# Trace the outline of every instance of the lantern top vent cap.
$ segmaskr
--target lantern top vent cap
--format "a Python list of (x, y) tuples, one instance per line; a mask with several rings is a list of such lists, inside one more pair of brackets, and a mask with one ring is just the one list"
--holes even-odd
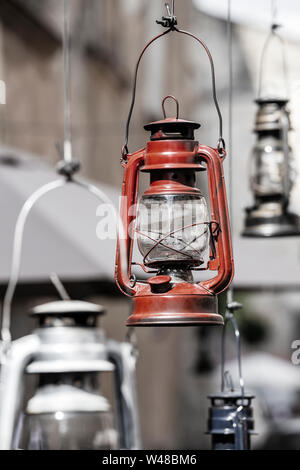
[[(144, 126), (144, 129), (151, 132), (151, 140), (171, 140), (175, 139), (186, 140), (194, 140), (194, 130), (199, 128), (200, 124), (196, 122), (179, 119), (179, 104), (176, 98), (172, 95), (168, 95), (163, 99), (162, 103), (162, 107), (164, 119), (158, 121), (152, 122)], [(166, 118), (165, 103), (167, 99), (173, 99), (176, 104), (176, 117), (172, 117)]]
[(104, 314), (104, 309), (102, 306), (94, 304), (89, 302), (74, 300), (60, 300), (46, 303), (35, 307), (30, 311), (30, 315), (35, 316), (62, 316), (93, 315), (97, 316)]
[(286, 105), (289, 101), (287, 98), (282, 97), (274, 97), (271, 96), (267, 97), (259, 98), (255, 99), (255, 103), (261, 106), (269, 104), (273, 104), (279, 106), (277, 107), (282, 107)]

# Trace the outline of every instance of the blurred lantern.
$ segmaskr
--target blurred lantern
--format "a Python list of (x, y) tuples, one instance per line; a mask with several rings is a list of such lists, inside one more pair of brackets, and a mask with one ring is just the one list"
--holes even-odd
[[(252, 151), (250, 164), (250, 185), (254, 198), (254, 206), (246, 209), (245, 227), (242, 235), (252, 237), (268, 237), (300, 235), (300, 218), (288, 210), (290, 194), (295, 178), (295, 171), (292, 153), (289, 143), (290, 119), (287, 107), (288, 101), (288, 80), (283, 38), (278, 33), (279, 24), (275, 22), (275, 13), (273, 12), (272, 24), (264, 45), (260, 61), (258, 98), (255, 102), (258, 106), (255, 123), (256, 143)], [(264, 77), (264, 73), (267, 61), (267, 53), (271, 45), (276, 46), (276, 52), (282, 60), (282, 66), (283, 88), (271, 86), (274, 78), (274, 74)]]
[(261, 98), (256, 101), (258, 108), (254, 130), (257, 136), (257, 142), (253, 149), (251, 157), (250, 184), (255, 200), (254, 206), (246, 209), (245, 227), (243, 232), (243, 236), (264, 237), (300, 235), (300, 224), (298, 216), (288, 211), (289, 199), (295, 176), (292, 153), (288, 141), (288, 133), (290, 129), (289, 113), (286, 106), (289, 100), (273, 98)]
[[(250, 436), (254, 433), (254, 425), (253, 412), (251, 404), (254, 396), (245, 393), (244, 380), (242, 373), (241, 339), (237, 321), (235, 317), (235, 312), (243, 306), (237, 302), (233, 301), (227, 305), (227, 307), (224, 318), (224, 327), (222, 332), (221, 355), (221, 391), (209, 397), (211, 401), (211, 405), (209, 409), (208, 428), (208, 432), (212, 437), (212, 450), (250, 450)], [(235, 391), (232, 378), (229, 371), (225, 370), (226, 354), (226, 339), (227, 327), (231, 322), (235, 336), (237, 351), (237, 357), (240, 391)]]
[(242, 394), (234, 392), (227, 392), (210, 396), (211, 404), (209, 411), (208, 428), (208, 432), (212, 437), (212, 450), (250, 450), (250, 442), (251, 436), (254, 432), (254, 426), (253, 411), (251, 406), (251, 402), (254, 397), (248, 394), (244, 396)]
[[(16, 448), (50, 450), (111, 449), (124, 448), (133, 449), (139, 447), (139, 437), (137, 419), (135, 384), (134, 379), (135, 360), (133, 347), (129, 344), (106, 341), (103, 331), (96, 327), (97, 316), (103, 313), (103, 308), (90, 303), (77, 301), (59, 301), (45, 304), (34, 308), (33, 315), (39, 319), (39, 327), (30, 335), (13, 342), (1, 372), (2, 383), (0, 427), (0, 448), (5, 449)], [(23, 375), (24, 373), (37, 375), (38, 387), (25, 407), (25, 412), (20, 412), (20, 405), (25, 395), (26, 390), (22, 390)], [(115, 379), (115, 391), (114, 410), (103, 394), (102, 386), (105, 381), (103, 372), (113, 372)]]

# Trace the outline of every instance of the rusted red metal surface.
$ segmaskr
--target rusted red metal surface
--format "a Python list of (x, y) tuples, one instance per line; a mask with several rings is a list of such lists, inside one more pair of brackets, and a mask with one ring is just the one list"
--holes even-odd
[[(152, 130), (152, 141), (148, 142), (145, 148), (127, 156), (124, 166), (124, 175), (122, 191), (121, 220), (126, 237), (126, 267), (120, 252), (120, 244), (118, 243), (116, 262), (116, 282), (122, 292), (132, 297), (133, 303), (133, 310), (127, 322), (127, 326), (183, 325), (210, 324), (223, 324), (223, 317), (218, 314), (217, 295), (229, 286), (233, 276), (233, 261), (229, 221), (223, 169), (224, 151), (221, 156), (217, 149), (201, 145), (192, 138), (183, 139), (185, 123), (182, 128), (182, 120), (168, 119), (144, 127), (148, 130)], [(132, 208), (136, 206), (138, 195), (138, 182), (141, 171), (150, 173), (150, 187), (144, 194), (194, 194), (198, 189), (185, 183), (193, 178), (194, 172), (207, 170), (211, 212), (210, 217), (216, 229), (210, 232), (214, 239), (211, 244), (210, 259), (206, 269), (218, 271), (213, 278), (200, 282), (172, 282), (171, 276), (161, 276), (158, 270), (157, 275), (150, 277), (147, 282), (132, 282), (131, 271), (133, 247), (133, 233), (129, 234), (129, 228), (135, 220), (136, 215)], [(174, 123), (176, 138), (172, 138), (172, 133), (169, 126), (170, 122)], [(174, 169), (177, 176), (183, 174), (182, 181), (173, 181)], [(196, 128), (194, 124), (186, 121), (187, 125)], [(169, 133), (169, 138), (166, 138), (166, 128)], [(146, 272), (148, 266), (144, 266)]]
[[(218, 314), (217, 295), (229, 286), (233, 276), (233, 261), (227, 203), (222, 162), (225, 156), (225, 144), (222, 134), (222, 115), (217, 101), (214, 64), (210, 51), (203, 41), (191, 33), (177, 28), (177, 19), (172, 17), (169, 21), (158, 22), (168, 29), (150, 40), (141, 52), (136, 65), (134, 77), (132, 99), (126, 124), (125, 141), (122, 151), (122, 161), (124, 172), (120, 213), (122, 230), (126, 235), (124, 244), (118, 241), (115, 274), (117, 284), (122, 292), (133, 299), (133, 310), (127, 322), (128, 326), (223, 324), (223, 317)], [(144, 54), (151, 44), (166, 35), (174, 33), (187, 36), (195, 40), (205, 51), (210, 64), (212, 88), (212, 96), (219, 120), (219, 137), (216, 149), (201, 145), (194, 139), (194, 131), (200, 127), (198, 123), (179, 119), (179, 103), (173, 96), (168, 95), (162, 100), (163, 120), (147, 124), (144, 129), (151, 132), (151, 137), (145, 148), (130, 155), (128, 149), (129, 129), (135, 102), (139, 65)], [(153, 243), (149, 250), (143, 253), (143, 263), (133, 262), (132, 257), (135, 232), (139, 237), (146, 234), (135, 228), (138, 187), (140, 172), (148, 172), (150, 176), (150, 184), (142, 199), (156, 199), (201, 200), (201, 191), (195, 187), (195, 172), (207, 170), (208, 176), (211, 214), (210, 220), (198, 220), (182, 227), (185, 230), (206, 224), (210, 234), (210, 255), (206, 267), (200, 267), (204, 262), (201, 256), (204, 248), (198, 249), (198, 257), (179, 257), (184, 253), (166, 242), (167, 238), (176, 238), (176, 243), (181, 240), (176, 235), (176, 230), (170, 230), (167, 234), (159, 229), (154, 238), (150, 236), (151, 227), (146, 235)], [(207, 270), (218, 271), (213, 278), (198, 283), (193, 281), (192, 270)], [(150, 272), (152, 276), (146, 281), (137, 281), (131, 270), (133, 264), (138, 265), (146, 272)], [(176, 102), (176, 118), (166, 118), (165, 103), (170, 97)], [(161, 264), (161, 259), (148, 256), (159, 248), (170, 251), (166, 258), (167, 268)], [(121, 254), (121, 246), (126, 252)]]

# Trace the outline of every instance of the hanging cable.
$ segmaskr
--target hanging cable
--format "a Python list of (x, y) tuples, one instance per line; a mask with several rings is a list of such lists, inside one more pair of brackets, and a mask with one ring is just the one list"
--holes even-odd
[[(228, 62), (228, 72), (229, 88), (228, 99), (228, 148), (229, 152), (228, 165), (228, 174), (229, 188), (228, 193), (229, 209), (232, 231), (234, 227), (233, 189), (233, 134), (232, 130), (233, 126), (233, 50), (232, 24), (231, 15), (231, 0), (228, 0), (227, 23)], [(225, 316), (224, 320), (225, 322), (222, 334), (221, 347), (221, 391), (224, 392), (226, 382), (230, 376), (226, 370), (225, 372), (226, 348), (226, 335), (228, 322), (231, 322), (233, 326), (235, 334), (237, 347), (237, 355), (239, 375), (239, 380), (242, 397), (244, 397), (244, 384), (242, 372), (241, 347), (240, 335), (237, 321), (235, 317), (235, 312), (243, 306), (234, 300), (234, 292), (231, 284), (226, 293), (226, 298), (227, 302)]]
[(81, 168), (79, 162), (73, 159), (71, 136), (71, 81), (70, 58), (70, 7), (69, 0), (64, 0), (63, 5), (63, 66), (64, 99), (64, 136), (63, 149), (59, 144), (57, 147), (61, 160), (57, 167), (57, 171), (69, 179)]
[[(233, 203), (233, 167), (232, 162), (233, 158), (232, 151), (232, 127), (233, 105), (233, 67), (232, 44), (232, 32), (231, 9), (231, 0), (228, 0), (227, 25), (228, 56), (228, 78), (229, 82), (228, 107), (228, 151), (229, 155), (228, 162), (228, 186), (229, 184), (228, 198), (229, 212), (231, 228), (232, 236), (234, 232)], [(232, 284), (227, 291), (227, 305), (233, 302), (233, 289)], [(233, 235), (232, 238), (233, 241)]]
[[(228, 150), (229, 157), (228, 160), (228, 200), (229, 212), (232, 236), (233, 241), (234, 226), (233, 195), (233, 163), (232, 165), (233, 157), (232, 130), (233, 108), (233, 56), (232, 51), (233, 47), (232, 34), (231, 7), (231, 0), (228, 0), (227, 23), (227, 32), (228, 54), (228, 79), (229, 83), (228, 90), (229, 90), (228, 95)], [(231, 284), (227, 291), (227, 306), (233, 302), (233, 288)]]
[(277, 0), (271, 0), (271, 4), (272, 20), (272, 24), (275, 25), (276, 23), (278, 12), (278, 4)]
[(69, 0), (64, 0), (64, 17), (63, 40), (63, 52), (64, 74), (64, 157), (67, 163), (72, 160), (71, 135), (71, 111), (70, 98), (71, 100), (70, 91), (70, 38), (69, 15)]

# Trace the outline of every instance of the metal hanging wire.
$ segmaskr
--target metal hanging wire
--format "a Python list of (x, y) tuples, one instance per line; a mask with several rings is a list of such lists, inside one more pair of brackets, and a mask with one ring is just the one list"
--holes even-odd
[[(232, 31), (231, 8), (231, 0), (228, 0), (227, 19), (227, 36), (228, 52), (227, 50), (228, 58), (228, 80), (229, 84), (228, 89), (229, 90), (228, 95), (228, 144), (227, 144), (229, 156), (228, 160), (228, 201), (230, 221), (232, 236), (233, 241), (234, 218), (233, 209), (233, 163), (232, 165), (233, 157), (232, 153), (233, 147), (233, 142), (232, 144), (233, 136), (232, 128), (233, 118), (233, 44)], [(232, 284), (227, 290), (227, 305), (230, 305), (233, 301), (233, 289)]]
[(278, 4), (277, 0), (271, 0), (271, 19), (270, 30), (264, 43), (260, 59), (259, 69), (258, 86), (258, 94), (257, 92), (258, 99), (262, 98), (263, 85), (265, 69), (266, 57), (270, 44), (276, 39), (279, 43), (281, 52), (282, 68), (283, 78), (284, 82), (284, 86), (286, 90), (286, 97), (288, 98), (290, 94), (289, 85), (288, 69), (287, 65), (285, 47), (285, 42), (281, 36), (278, 31), (281, 26), (277, 21), (278, 15)]
[(63, 42), (63, 72), (64, 94), (64, 139), (63, 146), (57, 143), (57, 150), (62, 160), (58, 164), (57, 169), (58, 173), (63, 175), (70, 179), (71, 179), (74, 174), (80, 170), (80, 163), (73, 158), (71, 136), (71, 77), (70, 54), (70, 5), (69, 0), (63, 0), (63, 30), (62, 34)]
[(71, 134), (70, 74), (69, 49), (69, 0), (64, 0), (63, 54), (64, 87), (65, 93), (64, 109), (65, 129), (63, 153), (60, 148), (62, 159), (58, 166), (57, 171), (65, 178), (60, 178), (46, 184), (34, 191), (25, 202), (18, 216), (15, 228), (13, 242), (11, 270), (7, 287), (4, 298), (1, 321), (1, 362), (3, 363), (9, 350), (12, 339), (11, 332), (11, 309), (14, 296), (19, 279), (22, 253), (24, 232), (27, 220), (32, 210), (41, 199), (48, 194), (71, 183), (85, 190), (102, 202), (106, 203), (111, 207), (116, 227), (119, 225), (120, 241), (120, 252), (123, 260), (124, 271), (127, 265), (124, 229), (117, 212), (110, 198), (99, 188), (94, 185), (74, 178), (74, 173), (79, 170), (80, 166), (72, 157)]
[(70, 21), (69, 2), (68, 0), (64, 0), (64, 14), (63, 37), (63, 52), (64, 74), (64, 158), (66, 162), (70, 163), (72, 160), (71, 131), (71, 106), (70, 73), (71, 75), (70, 66)]
[[(233, 50), (232, 31), (231, 8), (231, 0), (228, 0), (227, 25), (228, 58), (228, 76), (229, 84), (228, 91), (229, 89), (228, 98), (228, 148), (229, 158), (227, 159), (228, 165), (228, 184), (229, 188), (228, 195), (228, 201), (230, 221), (232, 236), (233, 241), (234, 218), (233, 209), (233, 168), (232, 159), (233, 161), (232, 148), (233, 148), (232, 141), (233, 136), (232, 133), (233, 107)], [(233, 301), (233, 288), (231, 284), (227, 291), (227, 304), (231, 304)]]
[[(226, 293), (227, 305), (224, 320), (224, 325), (221, 342), (221, 393), (225, 392), (225, 387), (231, 391), (234, 389), (230, 372), (225, 370), (226, 352), (226, 336), (228, 323), (231, 323), (234, 329), (235, 336), (236, 340), (239, 381), (240, 389), (242, 397), (242, 402), (244, 399), (244, 382), (242, 372), (241, 343), (240, 334), (237, 321), (235, 317), (235, 312), (243, 306), (234, 300), (234, 291), (231, 284)], [(228, 54), (228, 79), (229, 83), (228, 104), (228, 148), (229, 152), (228, 165), (228, 179), (229, 187), (228, 191), (229, 211), (232, 229), (234, 220), (233, 207), (233, 160), (232, 154), (233, 146), (233, 73), (233, 39), (232, 30), (231, 7), (231, 0), (227, 0), (227, 32)]]

